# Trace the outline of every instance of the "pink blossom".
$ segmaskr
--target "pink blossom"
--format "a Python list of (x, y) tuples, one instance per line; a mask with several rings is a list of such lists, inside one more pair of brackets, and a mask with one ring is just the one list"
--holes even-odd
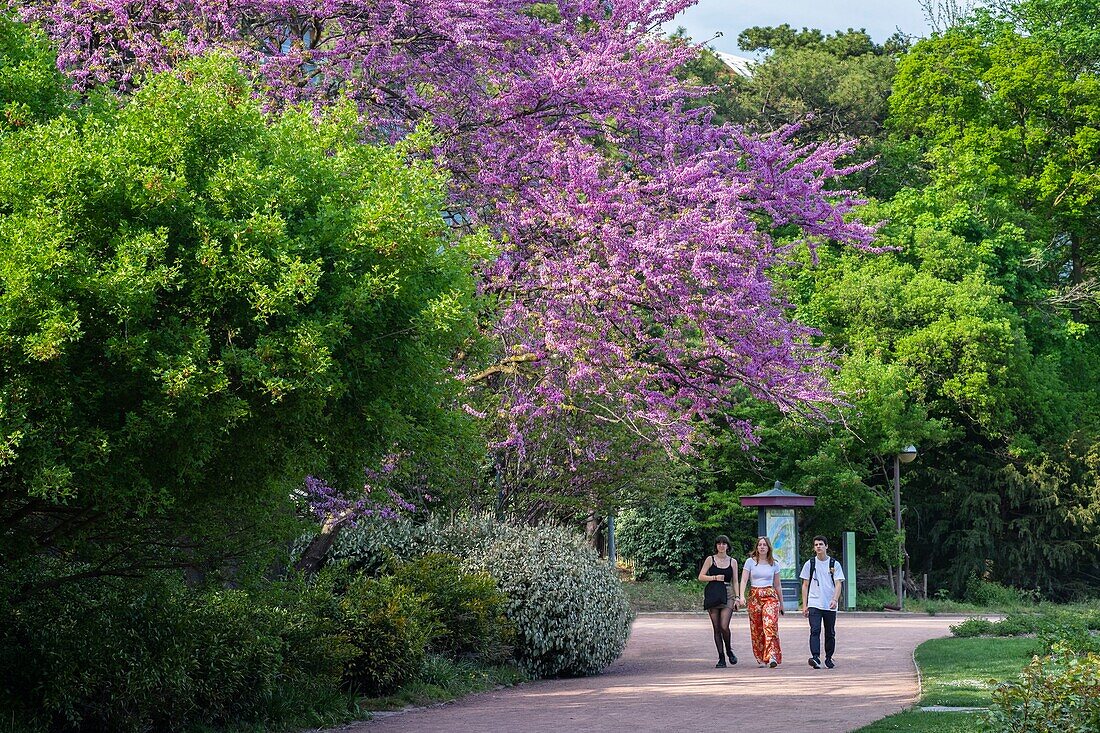
[(726, 410), (746, 393), (786, 410), (812, 411), (829, 399), (826, 376), (832, 366), (809, 329), (794, 322), (771, 277), (795, 247), (835, 240), (870, 250), (875, 230), (851, 217), (859, 198), (830, 186), (853, 170), (841, 163), (852, 145), (794, 145), (791, 129), (763, 137), (713, 123), (707, 110), (691, 107), (701, 91), (677, 80), (673, 71), (697, 51), (659, 38), (659, 27), (692, 3), (687, 0), (561, 0), (559, 22), (534, 17), (528, 0), (31, 0), (18, 4), (26, 17), (39, 21), (59, 44), (59, 64), (81, 88), (108, 83), (123, 91), (188, 56), (220, 48), (238, 56), (272, 106), (309, 102), (318, 109), (343, 96), (356, 102), (373, 137), (395, 141), (427, 121), (438, 135), (431, 156), (452, 174), (452, 218), (467, 227), (486, 227), (502, 244), (501, 256), (478, 265), (482, 292), (501, 303), (495, 328), (508, 368), (467, 376), (474, 385), (491, 385), (507, 425), (498, 445), (523, 451), (524, 437), (539, 421), (573, 409), (621, 425), (674, 451), (688, 450), (701, 421)]

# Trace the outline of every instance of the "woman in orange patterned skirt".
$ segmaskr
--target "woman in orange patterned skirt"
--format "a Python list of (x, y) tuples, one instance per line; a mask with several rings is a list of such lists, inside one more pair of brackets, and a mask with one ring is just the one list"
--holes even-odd
[(783, 661), (778, 631), (778, 618), (782, 612), (782, 592), (779, 566), (775, 561), (771, 541), (763, 536), (758, 538), (754, 551), (744, 563), (739, 588), (738, 604), (744, 604), (746, 587), (751, 578), (751, 586), (747, 605), (753, 654), (760, 666), (768, 665), (773, 668)]

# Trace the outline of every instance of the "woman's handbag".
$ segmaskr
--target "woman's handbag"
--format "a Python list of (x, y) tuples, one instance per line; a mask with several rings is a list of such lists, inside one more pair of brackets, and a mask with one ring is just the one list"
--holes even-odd
[(709, 609), (715, 607), (726, 605), (728, 601), (727, 588), (727, 584), (722, 581), (709, 581), (704, 589), (704, 609)]

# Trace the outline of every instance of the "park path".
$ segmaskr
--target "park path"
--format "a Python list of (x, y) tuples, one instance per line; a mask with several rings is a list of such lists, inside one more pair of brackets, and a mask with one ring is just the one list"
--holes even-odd
[(837, 623), (837, 668), (817, 670), (808, 667), (807, 623), (800, 613), (790, 612), (779, 621), (785, 662), (776, 669), (758, 668), (751, 654), (746, 614), (738, 612), (733, 619), (733, 645), (740, 663), (725, 669), (714, 669), (716, 657), (707, 616), (700, 614), (649, 614), (637, 617), (624, 655), (601, 675), (584, 679), (545, 680), (476, 695), (451, 703), (390, 714), (337, 729), (340, 733), (460, 733), (521, 731), (527, 733), (675, 732), (737, 729), (739, 720), (757, 730), (807, 729), (820, 733), (844, 733), (911, 706), (918, 697), (918, 682), (912, 659), (913, 649), (924, 640), (949, 635), (949, 626), (960, 618), (898, 614), (840, 613)]

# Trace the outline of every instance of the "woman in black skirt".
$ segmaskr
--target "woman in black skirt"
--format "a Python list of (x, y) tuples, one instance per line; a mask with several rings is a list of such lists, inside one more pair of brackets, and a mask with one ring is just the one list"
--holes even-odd
[(728, 585), (737, 575), (737, 561), (728, 554), (729, 540), (727, 536), (719, 535), (715, 542), (716, 550), (715, 554), (706, 558), (698, 575), (699, 580), (707, 583), (704, 590), (704, 608), (709, 614), (712, 626), (714, 642), (718, 652), (717, 668), (725, 668), (727, 656), (730, 664), (737, 664), (737, 658), (731, 647), (730, 620), (735, 604), (729, 600)]

